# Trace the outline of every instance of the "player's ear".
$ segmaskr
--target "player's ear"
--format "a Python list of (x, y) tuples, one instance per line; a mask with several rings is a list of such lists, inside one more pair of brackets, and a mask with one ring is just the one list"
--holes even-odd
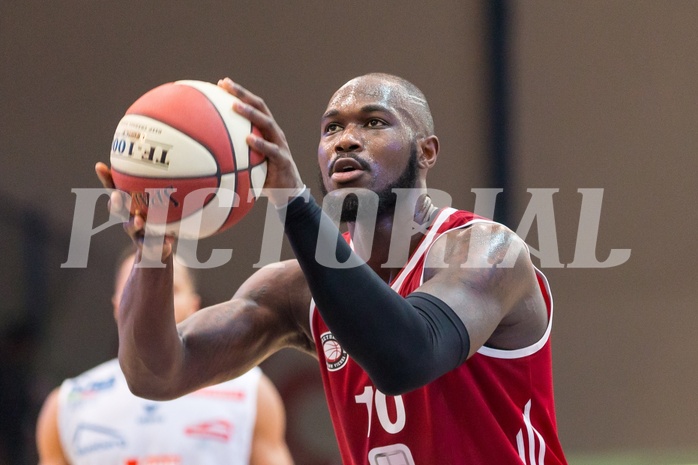
[(418, 166), (422, 169), (431, 169), (436, 162), (439, 150), (439, 141), (436, 135), (432, 135), (421, 139), (418, 142), (420, 149), (418, 159)]

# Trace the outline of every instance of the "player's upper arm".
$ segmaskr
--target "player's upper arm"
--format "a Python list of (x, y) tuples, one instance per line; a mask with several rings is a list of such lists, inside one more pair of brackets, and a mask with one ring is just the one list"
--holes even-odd
[(259, 383), (257, 399), (257, 412), (250, 458), (250, 465), (293, 465), (293, 461), (285, 440), (286, 423), (285, 410), (281, 397), (272, 382), (263, 374)]
[(299, 264), (296, 260), (287, 260), (273, 265), (264, 267), (243, 283), (235, 294), (233, 300), (237, 299), (249, 302), (263, 315), (269, 315), (276, 323), (278, 333), (286, 346), (291, 346), (314, 355), (315, 354), (310, 327), (309, 315), (311, 296), (307, 283)]
[(229, 301), (200, 310), (177, 326), (184, 346), (186, 364), (179, 372), (175, 388), (166, 395), (171, 398), (213, 384), (237, 377), (260, 363), (271, 354), (284, 347), (292, 347), (311, 352), (312, 344), (308, 320), (310, 293), (303, 280), (303, 275), (295, 261), (287, 261), (281, 268), (269, 267), (262, 268), (248, 278)]
[(429, 252), (425, 268), (424, 284), (416, 290), (434, 295), (450, 306), (464, 324), (470, 339), (470, 356), (486, 343), (502, 341), (502, 348), (511, 349), (524, 347), (536, 341), (545, 331), (547, 315), (527, 248), (523, 240), (506, 227), (497, 223), (483, 222), (474, 224), (469, 227), (449, 232), (436, 241)]
[(39, 465), (70, 465), (65, 456), (61, 443), (58, 425), (58, 400), (59, 388), (55, 388), (47, 397), (42, 408), (37, 421), (36, 434), (36, 442), (39, 458)]

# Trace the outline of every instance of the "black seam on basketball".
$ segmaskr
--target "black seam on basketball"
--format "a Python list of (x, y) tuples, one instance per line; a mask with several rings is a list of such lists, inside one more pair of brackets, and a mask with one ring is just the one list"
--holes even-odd
[[(164, 178), (130, 174), (132, 173), (127, 173), (112, 167), (111, 171), (119, 174), (123, 176), (146, 180), (173, 180), (170, 178)], [(194, 210), (190, 213), (184, 216), (184, 199), (181, 199), (181, 207), (182, 213), (176, 222), (180, 222), (194, 215), (199, 210)], [(201, 179), (206, 178), (201, 176), (194, 176), (190, 177), (177, 177), (176, 181), (185, 180)], [(213, 201), (217, 194), (213, 194), (200, 206), (203, 208)], [(221, 178), (217, 176), (218, 185), (215, 189), (220, 189)], [(232, 207), (225, 219), (227, 220), (234, 209)], [(129, 192), (124, 190), (124, 192), (130, 193)], [(190, 191), (195, 192), (196, 190)]]
[[(239, 176), (238, 174), (240, 170), (237, 161), (235, 147), (233, 143), (231, 134), (225, 120), (216, 106), (204, 92), (192, 86), (188, 86), (193, 88), (204, 96), (209, 104), (210, 104), (218, 115), (225, 128), (233, 163), (234, 185), (236, 194), (239, 184)], [(218, 172), (217, 171), (218, 179), (218, 186), (220, 189), (222, 175), (220, 166), (216, 160)], [(229, 211), (223, 224), (227, 223), (231, 216), (235, 210), (235, 206), (229, 210)], [(216, 195), (211, 197), (211, 202)], [(248, 152), (248, 161), (250, 158)], [(250, 186), (251, 184), (251, 177), (250, 179)]]
[[(250, 195), (254, 187), (252, 169), (265, 163), (266, 159), (263, 156), (259, 163), (252, 163), (252, 147), (247, 146), (247, 161), (245, 169), (240, 168), (230, 128), (223, 114), (223, 108), (219, 109), (212, 98), (207, 95), (206, 91), (184, 83), (172, 83), (172, 85), (181, 85), (193, 90), (205, 99), (211, 109), (218, 115), (219, 121), (225, 131), (230, 155), (231, 170), (225, 174), (232, 183), (234, 191), (239, 197), (239, 206), (228, 209), (223, 225), (231, 221), (232, 217), (236, 216), (242, 205), (247, 203), (250, 196), (253, 203), (256, 197)], [(215, 173), (206, 175), (186, 176), (179, 176), (175, 179), (164, 176), (163, 177), (133, 174), (119, 170), (113, 170), (121, 176), (141, 179), (141, 184), (145, 183), (143, 188), (147, 189), (147, 181), (161, 182), (168, 179), (172, 184), (163, 187), (174, 187), (177, 181), (187, 182), (188, 181), (207, 178), (215, 183), (214, 191), (222, 188), (222, 165), (212, 147), (190, 133), (186, 129), (187, 121), (191, 121), (192, 115), (185, 115), (183, 122), (176, 118), (170, 119), (167, 113), (157, 116), (144, 108), (140, 111), (131, 111), (126, 114), (144, 118), (181, 133), (200, 146), (211, 158), (215, 165)], [(186, 195), (180, 199), (173, 198), (180, 201), (180, 206), (169, 206), (178, 210), (180, 214), (179, 218), (171, 223), (180, 223), (198, 212), (202, 208), (209, 206), (216, 198), (220, 198), (218, 191), (206, 196), (202, 205), (197, 209), (185, 215), (183, 206)], [(243, 193), (237, 193), (241, 187), (241, 180), (243, 172), (246, 177), (249, 191), (246, 198), (242, 199)], [(247, 120), (250, 134), (253, 129), (252, 123)], [(236, 222), (243, 217), (238, 217), (232, 224)], [(189, 192), (195, 192), (195, 189)]]

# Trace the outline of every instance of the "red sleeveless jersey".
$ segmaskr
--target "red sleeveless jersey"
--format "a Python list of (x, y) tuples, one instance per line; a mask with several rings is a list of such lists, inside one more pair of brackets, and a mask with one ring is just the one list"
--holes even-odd
[[(550, 338), (552, 319), (552, 301), (546, 278), (536, 269), (541, 291), (548, 308), (549, 322), (544, 336), (532, 346), (516, 350), (500, 350), (483, 347), (458, 368), (423, 387), (399, 396), (387, 396), (377, 390), (366, 373), (342, 348), (325, 324), (312, 302), (310, 318), (328, 404), (344, 465), (505, 465), (509, 464), (548, 465), (566, 464), (557, 431), (554, 406)], [(406, 296), (421, 285), (425, 258), (432, 243), (445, 232), (485, 220), (471, 213), (450, 208), (441, 211), (419, 246), (391, 285), (401, 296)]]

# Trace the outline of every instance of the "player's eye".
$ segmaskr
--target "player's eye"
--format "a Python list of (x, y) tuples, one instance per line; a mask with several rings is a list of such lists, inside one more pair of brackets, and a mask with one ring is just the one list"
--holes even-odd
[(325, 126), (324, 133), (326, 133), (326, 134), (335, 132), (341, 129), (341, 127), (336, 123), (330, 123)]
[(369, 120), (366, 125), (369, 127), (377, 127), (384, 126), (385, 124), (385, 122), (381, 120), (376, 118), (373, 118)]

